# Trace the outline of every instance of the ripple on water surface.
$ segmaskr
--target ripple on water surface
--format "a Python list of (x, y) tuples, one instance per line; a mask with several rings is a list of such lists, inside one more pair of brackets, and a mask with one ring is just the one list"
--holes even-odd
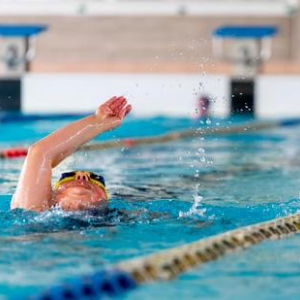
[[(109, 206), (112, 211), (106, 216), (98, 212), (65, 213), (57, 209), (40, 214), (18, 210), (9, 212), (9, 203), (18, 180), (22, 159), (0, 161), (0, 217), (1, 221), (0, 244), (0, 293), (3, 297), (24, 295), (36, 292), (39, 288), (76, 274), (90, 272), (121, 260), (176, 246), (242, 226), (259, 222), (296, 212), (299, 208), (300, 164), (300, 144), (296, 128), (289, 131), (281, 130), (224, 137), (197, 138), (165, 144), (127, 149), (118, 149), (100, 152), (78, 153), (68, 159), (54, 171), (54, 179), (63, 170), (88, 169), (105, 175), (111, 199)], [(175, 299), (253, 299), (296, 299), (297, 281), (299, 276), (298, 235), (278, 242), (266, 242), (245, 252), (240, 252), (206, 265), (171, 282), (147, 285), (129, 295), (127, 299), (164, 299), (168, 297)], [(131, 127), (138, 133), (136, 125), (129, 122), (122, 130), (130, 133)], [(34, 138), (52, 130), (48, 128), (41, 129), (41, 123)], [(159, 131), (164, 132), (168, 126), (164, 122)], [(156, 124), (166, 121), (157, 119)]]

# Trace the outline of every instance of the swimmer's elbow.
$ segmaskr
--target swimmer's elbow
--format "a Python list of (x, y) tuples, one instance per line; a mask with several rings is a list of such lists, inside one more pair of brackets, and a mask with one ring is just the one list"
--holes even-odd
[(47, 149), (44, 146), (37, 143), (38, 144), (34, 144), (29, 147), (28, 150), (27, 158), (31, 160), (40, 160), (44, 161), (44, 162), (48, 160), (51, 164), (51, 155), (49, 155), (49, 149)]
[(39, 163), (42, 163), (47, 165), (53, 168), (58, 165), (64, 155), (65, 154), (61, 153), (58, 154), (46, 145), (42, 144), (38, 142), (30, 146), (28, 150), (28, 156), (27, 154), (28, 159), (35, 161), (39, 161)]
[(45, 151), (44, 147), (38, 144), (35, 144), (31, 145), (28, 149), (28, 156), (33, 157), (42, 157), (44, 155)]

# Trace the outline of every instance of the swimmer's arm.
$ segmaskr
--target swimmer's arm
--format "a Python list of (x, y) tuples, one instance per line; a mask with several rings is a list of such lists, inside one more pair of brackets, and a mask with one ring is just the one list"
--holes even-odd
[(95, 113), (72, 123), (58, 130), (31, 146), (23, 166), (17, 188), (11, 204), (11, 209), (20, 208), (28, 210), (41, 211), (49, 209), (52, 204), (52, 192), (51, 183), (52, 169), (56, 166), (69, 155), (75, 151), (82, 145), (101, 133), (114, 128), (120, 125), (125, 117), (131, 109), (124, 97), (113, 97), (98, 108)]
[(18, 183), (17, 188), (12, 200), (11, 205), (11, 209), (19, 208), (27, 210), (40, 211), (48, 210), (51, 206), (52, 193), (51, 180), (52, 170), (51, 166), (51, 162), (43, 157), (42, 153), (39, 153), (37, 148), (30, 147), (28, 153), (28, 154), (23, 165), (20, 177)]
[(72, 123), (56, 131), (33, 145), (33, 148), (38, 148), (39, 152), (48, 160), (51, 161), (52, 168), (58, 165), (61, 161), (67, 157), (81, 146), (103, 132), (113, 129), (121, 124), (125, 116), (130, 112), (131, 108), (124, 97), (113, 97), (98, 108), (95, 113)]

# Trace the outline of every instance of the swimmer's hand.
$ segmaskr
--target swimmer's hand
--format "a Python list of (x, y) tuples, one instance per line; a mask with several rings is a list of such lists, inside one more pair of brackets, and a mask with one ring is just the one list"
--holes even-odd
[(120, 126), (123, 120), (126, 116), (131, 110), (132, 106), (128, 104), (126, 98), (122, 96), (118, 97), (115, 96), (108, 100), (103, 104), (99, 106), (95, 113), (95, 114), (100, 125), (104, 125), (105, 126), (105, 130), (110, 130)]

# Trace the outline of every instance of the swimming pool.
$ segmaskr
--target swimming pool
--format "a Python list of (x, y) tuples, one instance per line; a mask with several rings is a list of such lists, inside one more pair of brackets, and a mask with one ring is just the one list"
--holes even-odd
[[(88, 273), (122, 260), (173, 247), (235, 228), (294, 213), (299, 210), (300, 170), (300, 147), (299, 126), (251, 133), (247, 132), (224, 136), (198, 137), (164, 144), (78, 153), (68, 159), (54, 171), (54, 177), (58, 177), (61, 170), (88, 169), (105, 175), (111, 196), (111, 206), (131, 211), (125, 219), (113, 215), (108, 218), (80, 213), (46, 212), (41, 214), (19, 211), (9, 212), (9, 203), (17, 182), (22, 159), (0, 160), (0, 214), (1, 218), (0, 249), (0, 294), (2, 298), (21, 298), (35, 293), (41, 288), (72, 276)], [(125, 299), (167, 299), (249, 299), (299, 299), (300, 259), (298, 234), (280, 241), (269, 241), (245, 251), (235, 253), (191, 271), (172, 281), (144, 285), (126, 295)], [(132, 118), (119, 129), (105, 135), (100, 139), (157, 135), (172, 130), (195, 127), (195, 121), (168, 118), (138, 119)], [(67, 122), (63, 121), (47, 122), (40, 121), (0, 124), (0, 147), (29, 144)], [(204, 126), (219, 126), (219, 120)], [(220, 125), (226, 125), (229, 121), (223, 120)]]

